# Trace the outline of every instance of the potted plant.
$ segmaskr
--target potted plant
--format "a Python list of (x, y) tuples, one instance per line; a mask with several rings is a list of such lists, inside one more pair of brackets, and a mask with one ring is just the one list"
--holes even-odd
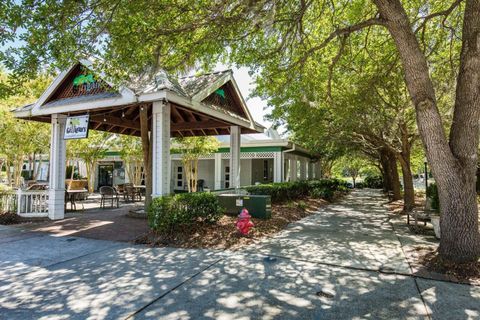
[(434, 231), (437, 238), (440, 238), (441, 234), (440, 225), (440, 209), (438, 191), (437, 184), (433, 183), (428, 186), (428, 187), (426, 191), (427, 197), (427, 203), (432, 211), (432, 213), (430, 216), (431, 222), (433, 226)]

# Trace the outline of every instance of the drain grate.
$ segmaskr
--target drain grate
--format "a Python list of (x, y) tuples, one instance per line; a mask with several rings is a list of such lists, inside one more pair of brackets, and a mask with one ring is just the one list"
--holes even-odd
[(74, 238), (70, 238), (65, 241), (70, 242), (77, 240), (77, 239)]

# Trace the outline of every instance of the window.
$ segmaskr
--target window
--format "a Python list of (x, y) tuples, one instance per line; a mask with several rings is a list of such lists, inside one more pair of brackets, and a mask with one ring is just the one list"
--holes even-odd
[(225, 168), (225, 188), (229, 188), (230, 186), (230, 168), (231, 167), (227, 166)]
[(269, 171), (268, 160), (264, 160), (263, 163), (263, 177), (264, 181), (268, 180), (269, 178)]
[(176, 166), (176, 187), (181, 189), (182, 187), (183, 189), (183, 168), (182, 166), (178, 166), (177, 168)]

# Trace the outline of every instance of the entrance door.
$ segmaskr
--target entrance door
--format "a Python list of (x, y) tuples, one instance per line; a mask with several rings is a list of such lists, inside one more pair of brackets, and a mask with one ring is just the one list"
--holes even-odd
[(98, 188), (102, 187), (103, 186), (113, 186), (113, 168), (114, 168), (112, 164), (102, 164), (98, 166)]

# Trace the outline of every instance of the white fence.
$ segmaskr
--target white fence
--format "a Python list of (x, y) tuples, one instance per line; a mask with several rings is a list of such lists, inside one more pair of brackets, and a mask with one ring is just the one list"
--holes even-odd
[(17, 215), (24, 217), (48, 217), (48, 190), (31, 190), (27, 191), (23, 190), (17, 190)]

